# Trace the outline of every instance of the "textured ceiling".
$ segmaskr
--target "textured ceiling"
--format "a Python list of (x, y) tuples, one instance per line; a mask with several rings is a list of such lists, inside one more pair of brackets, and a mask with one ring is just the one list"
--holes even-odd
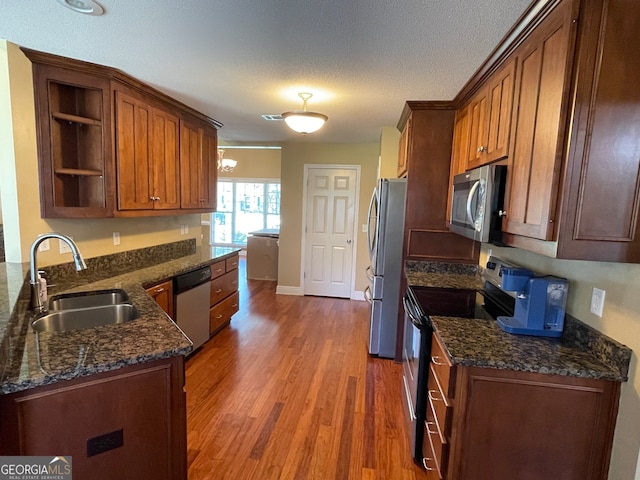
[[(155, 87), (225, 124), (218, 134), (222, 141), (270, 142), (297, 141), (361, 143), (378, 141), (382, 126), (395, 126), (406, 100), (447, 100), (453, 98), (525, 9), (531, 0), (202, 0), (172, 1), (100, 0), (106, 14), (95, 17), (75, 13), (53, 0), (3, 0), (0, 5), (0, 37), (25, 47), (115, 67)], [(308, 108), (330, 116), (325, 128), (304, 138), (290, 131), (283, 122), (266, 122), (260, 115), (300, 109), (302, 104), (296, 93), (303, 91), (313, 92)]]

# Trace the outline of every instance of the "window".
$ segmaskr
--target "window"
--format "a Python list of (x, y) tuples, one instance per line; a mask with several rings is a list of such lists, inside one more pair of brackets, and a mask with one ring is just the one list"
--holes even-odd
[(217, 212), (212, 213), (211, 224), (211, 243), (217, 245), (246, 246), (248, 233), (267, 228), (280, 228), (280, 182), (271, 180), (248, 180), (230, 179), (218, 181), (218, 187)]

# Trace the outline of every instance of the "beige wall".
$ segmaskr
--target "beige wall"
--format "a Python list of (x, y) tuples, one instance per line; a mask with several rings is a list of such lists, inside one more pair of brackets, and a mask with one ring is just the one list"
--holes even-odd
[[(88, 258), (111, 253), (192, 238), (201, 239), (200, 215), (188, 215), (131, 219), (71, 219), (65, 220), (40, 218), (34, 99), (32, 81), (31, 64), (17, 46), (5, 41), (0, 41), (0, 172), (0, 189), (2, 200), (7, 262), (28, 262), (30, 245), (38, 234), (55, 231), (71, 235), (77, 242), (82, 253)], [(56, 241), (52, 241), (50, 251), (38, 253), (39, 263), (45, 265), (70, 262), (70, 254), (61, 255)], [(114, 231), (120, 232), (121, 242), (119, 246), (113, 246), (112, 235)], [(181, 235), (181, 225), (189, 225), (189, 234)]]
[(226, 148), (222, 144), (219, 148), (224, 149), (224, 158), (235, 159), (238, 163), (232, 172), (219, 172), (220, 179), (226, 178), (259, 179), (279, 179), (281, 167), (281, 149), (256, 149)]
[[(539, 272), (568, 278), (570, 282), (567, 309), (568, 313), (616, 340), (628, 346), (634, 351), (631, 362), (628, 383), (623, 383), (609, 477), (613, 480), (640, 479), (640, 469), (636, 469), (640, 462), (640, 372), (638, 368), (638, 354), (640, 350), (640, 265), (566, 260), (557, 260), (513, 248), (500, 248), (487, 244), (483, 244), (480, 264), (484, 265), (489, 248), (497, 256)], [(590, 303), (593, 287), (606, 290), (603, 317), (598, 317), (590, 312)]]
[(380, 148), (379, 171), (378, 178), (397, 178), (397, 171), (399, 143), (401, 134), (396, 127), (391, 127), (387, 126), (382, 128), (380, 139)]
[(304, 164), (360, 165), (361, 169), (358, 216), (355, 228), (357, 232), (356, 243), (356, 280), (352, 290), (363, 291), (368, 283), (364, 272), (369, 263), (366, 234), (362, 232), (362, 225), (367, 223), (367, 212), (370, 196), (375, 186), (379, 152), (379, 144), (334, 144), (286, 143), (282, 150), (281, 187), (281, 218), (278, 283), (278, 288), (300, 287), (302, 232)]

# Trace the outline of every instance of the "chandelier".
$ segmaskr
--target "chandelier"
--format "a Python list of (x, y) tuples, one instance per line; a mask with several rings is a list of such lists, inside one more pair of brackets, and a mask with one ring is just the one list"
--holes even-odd
[(287, 125), (293, 130), (304, 135), (315, 132), (321, 128), (328, 119), (326, 115), (319, 113), (307, 111), (307, 100), (313, 96), (311, 93), (300, 93), (297, 95), (303, 99), (303, 111), (292, 111), (283, 113), (282, 116)]
[(225, 159), (224, 156), (224, 149), (218, 149), (217, 169), (222, 172), (230, 172), (234, 169), (237, 164), (237, 161), (229, 158)]

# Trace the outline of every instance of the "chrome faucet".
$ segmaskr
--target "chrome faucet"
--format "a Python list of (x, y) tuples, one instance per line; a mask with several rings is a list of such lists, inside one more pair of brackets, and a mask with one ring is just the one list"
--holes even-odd
[(31, 297), (31, 309), (38, 313), (45, 312), (47, 308), (42, 301), (42, 295), (41, 286), (38, 277), (38, 270), (37, 266), (36, 255), (39, 246), (45, 239), (55, 238), (65, 242), (70, 248), (73, 255), (75, 265), (77, 272), (87, 268), (85, 263), (79, 250), (73, 239), (65, 235), (52, 232), (40, 235), (35, 239), (31, 247), (30, 254), (30, 275)]

